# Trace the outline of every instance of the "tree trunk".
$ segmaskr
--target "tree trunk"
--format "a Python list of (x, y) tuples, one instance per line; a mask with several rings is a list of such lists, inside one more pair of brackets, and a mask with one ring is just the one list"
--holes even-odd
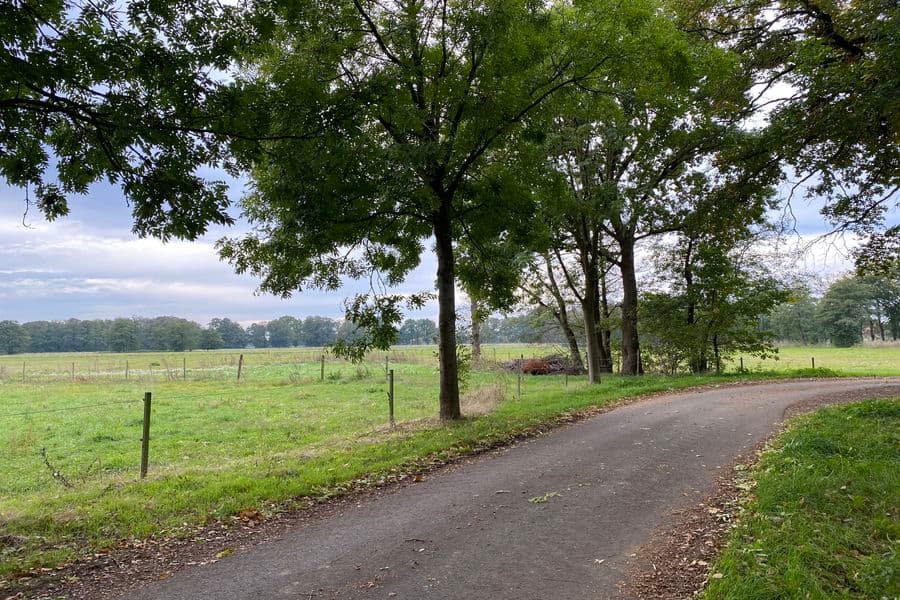
[(611, 343), (612, 333), (609, 327), (610, 312), (608, 298), (608, 293), (606, 277), (607, 271), (603, 260), (601, 256), (600, 271), (600, 308), (601, 312), (600, 335), (600, 341), (602, 353), (605, 361), (600, 366), (602, 372), (607, 373), (613, 373), (613, 360), (611, 348)]
[(870, 341), (874, 342), (876, 339), (875, 327), (874, 320), (870, 318), (869, 321), (869, 325)]
[[(693, 263), (692, 265), (694, 238), (688, 238), (688, 245), (685, 254), (684, 267), (683, 274), (685, 282), (685, 295), (687, 300), (686, 323), (692, 333), (695, 329), (696, 321), (696, 302), (694, 297), (693, 272)], [(690, 369), (692, 373), (701, 373), (705, 371), (707, 367), (705, 353), (706, 341), (704, 338), (703, 343), (691, 350), (690, 363)]]
[(713, 342), (715, 362), (715, 367), (717, 375), (721, 374), (721, 360), (719, 351), (718, 336), (714, 334), (713, 338)]
[(599, 325), (599, 274), (595, 251), (591, 246), (594, 242), (586, 232), (577, 241), (579, 252), (579, 260), (584, 277), (584, 291), (581, 301), (583, 316), (585, 327), (588, 375), (589, 382), (593, 384), (601, 382), (601, 367), (603, 360), (603, 355)]
[(472, 355), (473, 362), (477, 364), (481, 361), (482, 352), (480, 335), (481, 321), (480, 309), (478, 301), (470, 296), (471, 339)]
[(586, 339), (587, 345), (586, 349), (587, 359), (588, 379), (590, 383), (601, 383), (601, 354), (600, 337), (598, 334), (598, 325), (594, 308), (590, 303), (593, 302), (596, 306), (596, 299), (590, 291), (588, 285), (582, 305), (582, 309), (585, 327)]
[(546, 285), (554, 299), (557, 306), (556, 310), (550, 309), (560, 325), (568, 344), (571, 361), (574, 369), (579, 372), (584, 371), (584, 364), (582, 360), (577, 338), (571, 326), (568, 316), (568, 307), (557, 282), (550, 256), (547, 254), (543, 256), (548, 280)]
[(436, 252), (438, 264), (437, 279), (439, 313), (438, 322), (439, 339), (440, 383), (439, 399), (440, 405), (440, 419), (445, 420), (456, 420), (461, 418), (459, 395), (458, 366), (456, 344), (455, 270), (455, 261), (449, 211), (450, 203), (442, 200), (440, 212), (434, 217), (434, 232), (436, 243)]
[(635, 240), (630, 236), (619, 240), (621, 253), (620, 264), (623, 288), (622, 313), (622, 364), (621, 373), (627, 375), (636, 375), (641, 373), (640, 356), (639, 358), (640, 349), (637, 326), (638, 295), (636, 279), (634, 250)]
[(882, 342), (886, 341), (884, 325), (881, 310), (879, 305), (876, 310), (877, 310), (876, 315), (877, 320), (877, 324), (879, 329), (880, 338)]

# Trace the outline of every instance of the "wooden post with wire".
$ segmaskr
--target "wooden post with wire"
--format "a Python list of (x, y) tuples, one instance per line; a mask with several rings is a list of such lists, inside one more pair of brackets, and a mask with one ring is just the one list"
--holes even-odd
[(148, 471), (149, 455), (150, 428), (151, 408), (151, 403), (152, 399), (151, 392), (145, 392), (143, 401), (144, 403), (143, 428), (141, 454), (140, 476), (142, 479), (146, 477)]
[(524, 368), (524, 354), (521, 354), (519, 367), (517, 370), (517, 398), (520, 399), (522, 398), (522, 383)]
[(71, 379), (74, 383), (75, 377), (75, 364), (74, 360), (71, 364)]
[(187, 381), (186, 380), (186, 357), (183, 357), (183, 380)]
[(390, 369), (388, 373), (388, 389), (389, 411), (389, 422), (391, 427), (394, 427), (395, 423), (394, 410), (394, 370)]

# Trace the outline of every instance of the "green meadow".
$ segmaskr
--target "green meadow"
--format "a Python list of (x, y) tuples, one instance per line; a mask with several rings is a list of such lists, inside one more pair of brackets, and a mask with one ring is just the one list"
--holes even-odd
[[(321, 350), (305, 349), (119, 354), (20, 355), (0, 358), (0, 584), (39, 568), (63, 564), (85, 553), (101, 551), (128, 539), (156, 535), (186, 535), (197, 526), (251, 508), (268, 515), (342, 492), (360, 479), (371, 482), (504, 440), (573, 411), (614, 403), (626, 397), (708, 383), (760, 377), (844, 374), (900, 374), (900, 348), (857, 349), (797, 348), (783, 350), (781, 360), (745, 365), (751, 372), (740, 374), (733, 363), (722, 376), (606, 377), (600, 386), (587, 386), (580, 377), (516, 375), (496, 363), (522, 356), (540, 356), (555, 350), (546, 346), (487, 346), (483, 365), (469, 374), (462, 401), (465, 420), (445, 427), (436, 422), (438, 368), (433, 347), (401, 347), (388, 353), (375, 353), (359, 365), (325, 356)], [(139, 478), (144, 393), (151, 392), (152, 405), (148, 477)], [(386, 368), (394, 371), (396, 426), (389, 425)], [(805, 361), (815, 354), (817, 371), (811, 371)]]

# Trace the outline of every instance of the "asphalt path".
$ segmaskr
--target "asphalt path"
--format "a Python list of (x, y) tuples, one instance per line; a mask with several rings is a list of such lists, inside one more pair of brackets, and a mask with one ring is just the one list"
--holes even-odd
[(798, 381), (706, 389), (660, 396), (635, 403), (439, 471), (418, 483), (400, 486), (288, 531), (276, 539), (240, 551), (213, 564), (186, 570), (123, 596), (129, 600), (272, 599), (486, 599), (497, 600), (627, 598), (619, 585), (640, 547), (672, 521), (672, 512), (706, 497), (714, 488), (716, 475), (742, 453), (755, 447), (776, 428), (791, 405), (831, 398), (900, 395), (900, 379)]

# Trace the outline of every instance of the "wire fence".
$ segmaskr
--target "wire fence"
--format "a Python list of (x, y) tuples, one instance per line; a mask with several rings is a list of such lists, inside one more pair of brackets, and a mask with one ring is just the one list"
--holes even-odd
[[(298, 348), (282, 350), (212, 351), (194, 351), (179, 353), (138, 353), (125, 355), (108, 353), (44, 354), (21, 356), (0, 356), (0, 383), (25, 383), (30, 384), (124, 382), (150, 383), (182, 381), (257, 380), (280, 375), (315, 379), (317, 368), (324, 361), (326, 368), (338, 365), (338, 369), (345, 368), (346, 361), (331, 354), (324, 348)], [(383, 367), (384, 363), (438, 367), (437, 346), (404, 346), (385, 351), (372, 351), (360, 365), (371, 368)], [(516, 359), (521, 355), (531, 358), (553, 352), (563, 352), (559, 347), (540, 345), (524, 347), (517, 345), (493, 345), (484, 347), (483, 356), (484, 361), (497, 363)]]
[[(158, 476), (237, 465), (276, 464), (284, 455), (299, 460), (329, 444), (345, 444), (354, 439), (382, 440), (413, 424), (433, 419), (437, 411), (438, 381), (437, 357), (431, 347), (370, 354), (362, 363), (353, 364), (319, 351), (255, 353), (182, 358), (180, 366), (170, 359), (161, 374), (135, 368), (136, 358), (89, 357), (69, 364), (68, 370), (51, 366), (44, 355), (31, 369), (27, 357), (19, 373), (0, 373), (0, 498), (59, 488), (104, 487), (139, 480), (142, 474)], [(522, 374), (500, 369), (494, 359), (514, 358), (512, 352), (488, 352), (476, 371), (470, 395), (475, 411), (490, 410), (499, 400), (523, 396)]]
[[(326, 349), (298, 349), (286, 351), (252, 351), (233, 353), (198, 351), (181, 353), (153, 353), (126, 355), (105, 354), (65, 355), (31, 355), (21, 358), (0, 356), (0, 382), (37, 384), (68, 383), (128, 382), (150, 383), (154, 382), (239, 380), (268, 378), (280, 374), (297, 376), (301, 374), (314, 380), (318, 365), (343, 365), (347, 361), (333, 356)], [(361, 364), (373, 366), (386, 362), (421, 365), (437, 365), (436, 353), (427, 347), (370, 353)]]
[[(89, 388), (77, 388), (70, 397), (36, 397), (27, 405), (0, 400), (0, 497), (59, 487), (74, 488), (139, 480), (145, 474), (160, 476), (196, 469), (201, 471), (221, 464), (268, 463), (275, 456), (292, 456), (300, 460), (317, 447), (362, 436), (368, 441), (390, 437), (399, 426), (434, 417), (437, 406), (437, 372), (424, 378), (414, 365), (391, 364), (389, 360), (366, 365), (365, 377), (349, 381), (358, 385), (338, 387), (347, 380), (321, 378), (313, 388), (276, 382), (268, 386), (219, 385), (196, 392), (166, 386), (144, 393), (138, 385), (108, 393), (124, 395), (116, 400), (91, 401)], [(480, 393), (480, 398), (499, 398), (517, 388), (515, 375), (485, 374), (475, 388), (498, 390), (495, 394)], [(315, 393), (331, 388), (333, 395)]]

